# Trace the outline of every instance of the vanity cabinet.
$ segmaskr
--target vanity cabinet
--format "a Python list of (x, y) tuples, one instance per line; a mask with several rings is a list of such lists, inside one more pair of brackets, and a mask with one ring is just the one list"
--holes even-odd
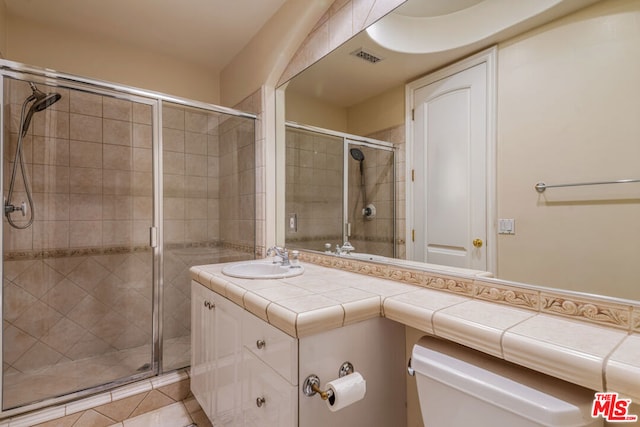
[[(406, 424), (404, 325), (383, 318), (375, 317), (298, 339), (292, 337), (221, 296), (192, 280), (192, 392), (209, 418), (215, 426), (306, 427), (330, 426), (335, 427), (348, 427), (360, 425), (383, 427)], [(365, 399), (333, 413), (319, 395), (309, 397), (304, 395), (302, 385), (308, 375), (319, 375), (322, 390), (328, 381), (337, 379), (339, 369), (344, 362), (350, 362), (367, 381)]]
[(192, 280), (192, 331), (191, 388), (194, 395), (213, 424), (217, 426), (262, 426), (285, 427), (297, 425), (297, 340), (249, 313), (239, 306)]

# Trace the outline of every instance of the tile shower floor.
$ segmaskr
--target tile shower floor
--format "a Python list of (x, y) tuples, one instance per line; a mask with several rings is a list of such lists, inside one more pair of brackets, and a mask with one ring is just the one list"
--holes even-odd
[[(4, 408), (11, 408), (99, 385), (130, 376), (149, 363), (151, 359), (149, 346), (142, 346), (136, 348), (106, 353), (101, 355), (76, 361), (60, 363), (27, 373), (13, 372), (4, 372)], [(177, 367), (190, 365), (190, 336), (187, 335), (164, 341), (164, 365)]]

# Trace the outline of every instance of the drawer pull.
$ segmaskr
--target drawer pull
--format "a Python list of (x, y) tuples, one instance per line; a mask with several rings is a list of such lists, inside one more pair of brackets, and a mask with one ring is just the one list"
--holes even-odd
[(213, 303), (207, 300), (204, 301), (204, 306), (210, 310), (215, 308), (215, 303)]
[(258, 397), (256, 400), (256, 404), (258, 408), (260, 408), (264, 405), (266, 401), (264, 397)]
[(263, 340), (261, 339), (256, 341), (256, 345), (258, 349), (262, 349), (266, 346), (266, 342)]

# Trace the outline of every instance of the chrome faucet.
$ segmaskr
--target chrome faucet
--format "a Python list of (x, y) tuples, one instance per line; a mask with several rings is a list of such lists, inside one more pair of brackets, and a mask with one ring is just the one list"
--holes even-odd
[(346, 241), (341, 248), (337, 245), (336, 249), (338, 255), (345, 254), (349, 255), (352, 251), (355, 251), (355, 249), (351, 244), (350, 242)]
[[(288, 251), (284, 248), (278, 247), (279, 246), (275, 246), (270, 248), (267, 250), (267, 256), (271, 256), (273, 255), (281, 258), (281, 265), (284, 266), (289, 266), (290, 264)], [(274, 263), (276, 262), (275, 260)]]

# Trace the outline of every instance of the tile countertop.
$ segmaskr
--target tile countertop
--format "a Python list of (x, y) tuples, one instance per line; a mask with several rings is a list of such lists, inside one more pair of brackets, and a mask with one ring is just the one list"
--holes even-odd
[(640, 334), (531, 310), (481, 300), (470, 295), (463, 295), (308, 263), (304, 263), (305, 273), (300, 276), (283, 279), (260, 280), (231, 278), (221, 273), (225, 263), (192, 267), (190, 271), (192, 279), (234, 302), (238, 305), (293, 337), (299, 338), (375, 317), (382, 316), (433, 335), (438, 336), (597, 391), (616, 391), (636, 402), (640, 401)]

